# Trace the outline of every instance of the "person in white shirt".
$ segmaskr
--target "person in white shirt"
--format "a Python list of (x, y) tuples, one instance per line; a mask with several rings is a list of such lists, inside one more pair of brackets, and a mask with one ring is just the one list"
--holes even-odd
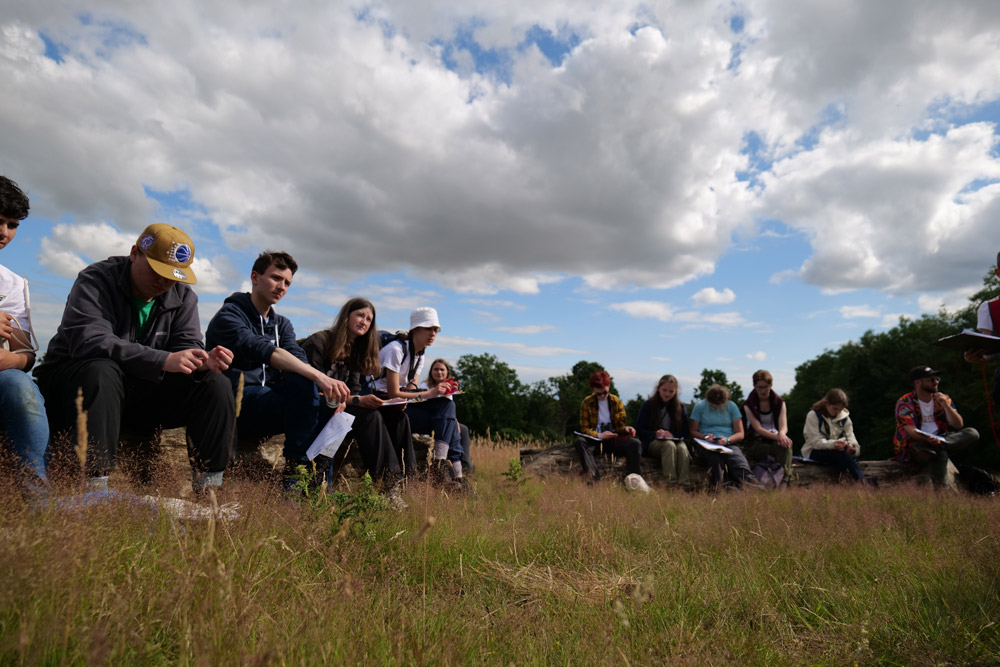
[[(36, 345), (31, 325), (27, 281), (0, 264), (0, 428), (6, 431), (12, 449), (18, 460), (27, 488), (36, 490), (38, 481), (46, 480), (45, 455), (49, 438), (49, 428), (42, 395), (28, 373), (35, 362)], [(29, 215), (29, 200), (15, 182), (0, 175), (0, 249), (6, 248), (13, 240), (22, 221)]]
[(422, 307), (412, 310), (410, 318), (410, 329), (405, 339), (392, 341), (381, 348), (379, 362), (383, 369), (383, 376), (376, 380), (375, 393), (385, 399), (419, 399), (424, 402), (409, 403), (406, 412), (413, 432), (422, 433), (434, 432), (433, 465), (435, 474), (448, 473), (452, 479), (465, 488), (463, 469), (461, 461), (463, 452), (454, 401), (434, 401), (430, 400), (448, 394), (448, 387), (445, 383), (423, 390), (419, 390), (419, 380), (424, 361), (425, 349), (432, 345), (441, 328), (437, 312), (434, 308)]

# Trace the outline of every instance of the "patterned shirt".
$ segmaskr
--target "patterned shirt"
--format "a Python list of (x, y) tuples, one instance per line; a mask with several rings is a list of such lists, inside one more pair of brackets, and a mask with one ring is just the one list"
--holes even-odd
[[(895, 411), (897, 427), (893, 440), (894, 450), (894, 458), (899, 461), (906, 462), (910, 460), (910, 448), (914, 440), (906, 433), (904, 426), (910, 426), (920, 428), (922, 421), (922, 415), (919, 400), (915, 392), (910, 392), (899, 399), (896, 404)], [(935, 400), (934, 405), (934, 420), (941, 435), (948, 432), (948, 421), (944, 410)], [(951, 398), (946, 395), (942, 394), (953, 409), (954, 404)]]

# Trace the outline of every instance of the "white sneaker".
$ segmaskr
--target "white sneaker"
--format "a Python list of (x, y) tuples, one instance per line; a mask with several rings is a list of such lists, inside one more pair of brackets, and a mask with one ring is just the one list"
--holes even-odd
[(641, 491), (645, 493), (650, 493), (651, 489), (641, 475), (633, 473), (626, 476), (624, 480), (624, 485), (627, 491)]

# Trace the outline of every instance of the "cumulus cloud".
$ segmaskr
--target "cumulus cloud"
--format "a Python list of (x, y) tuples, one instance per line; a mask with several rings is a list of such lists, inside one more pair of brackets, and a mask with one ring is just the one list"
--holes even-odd
[[(279, 224), (289, 251), (312, 270), (345, 284), (362, 272), (403, 271), (468, 294), (535, 294), (551, 281), (576, 276), (597, 290), (631, 285), (668, 288), (711, 273), (736, 234), (753, 234), (755, 220), (775, 219), (808, 236), (814, 255), (788, 275), (833, 290), (870, 287), (904, 293), (956, 288), (968, 281), (964, 263), (1000, 212), (995, 128), (987, 123), (960, 124), (963, 117), (1000, 97), (1000, 73), (995, 66), (1000, 16), (996, 3), (864, 2), (816, 3), (758, 0), (736, 3), (572, 3), (562, 0), (509, 5), (482, 0), (385, 2), (358, 8), (338, 3), (310, 6), (308, 16), (267, 3), (88, 3), (85, 16), (71, 3), (42, 0), (8, 6), (0, 20), (0, 157), (0, 166), (14, 165), (33, 194), (33, 211), (50, 219), (109, 220), (122, 229), (140, 228), (162, 210), (150, 192), (181, 193), (234, 249), (265, 246)], [(554, 61), (535, 46), (522, 48), (532, 30), (546, 31), (567, 47)], [(459, 32), (502, 56), (495, 70), (455, 42)], [(54, 271), (71, 272), (82, 255), (54, 246), (50, 255)], [(734, 13), (742, 16), (743, 31), (729, 27)]]
[(655, 319), (663, 322), (682, 323), (691, 328), (718, 326), (732, 327), (741, 326), (760, 326), (759, 323), (747, 321), (739, 312), (706, 313), (697, 311), (679, 311), (669, 304), (655, 301), (633, 301), (629, 302), (617, 303), (608, 306), (613, 310), (617, 310), (639, 319)]
[(708, 287), (696, 292), (691, 299), (698, 304), (725, 304), (732, 303), (735, 299), (735, 294), (731, 289), (725, 288), (720, 292), (714, 288)]
[(746, 357), (751, 360), (764, 362), (767, 358), (767, 354), (762, 351), (758, 351), (751, 353), (747, 354)]

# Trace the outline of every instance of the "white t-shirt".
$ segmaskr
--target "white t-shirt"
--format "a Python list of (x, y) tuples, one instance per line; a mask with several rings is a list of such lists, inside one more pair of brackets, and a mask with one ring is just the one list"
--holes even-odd
[[(379, 355), (379, 363), (385, 369), (397, 372), (401, 383), (400, 388), (405, 390), (410, 371), (412, 361), (411, 356), (404, 347), (407, 343), (395, 340), (381, 348)], [(414, 379), (419, 379), (423, 367), (424, 355), (417, 355), (415, 371), (413, 375)], [(376, 379), (375, 390), (379, 392), (388, 392), (386, 377)]]
[[(599, 433), (605, 430), (614, 431), (612, 420), (607, 398), (597, 400), (598, 414), (598, 425), (597, 430)], [(606, 429), (601, 427), (606, 425)]]
[(0, 264), (0, 310), (12, 316), (23, 331), (31, 333), (31, 328), (28, 289), (27, 281)]
[(926, 402), (918, 400), (921, 410), (921, 423), (920, 430), (935, 435), (939, 434), (938, 426), (934, 418), (934, 400)]
[(991, 331), (995, 334), (998, 332), (997, 328), (992, 321), (989, 308), (989, 301), (981, 303), (977, 312), (977, 329)]

